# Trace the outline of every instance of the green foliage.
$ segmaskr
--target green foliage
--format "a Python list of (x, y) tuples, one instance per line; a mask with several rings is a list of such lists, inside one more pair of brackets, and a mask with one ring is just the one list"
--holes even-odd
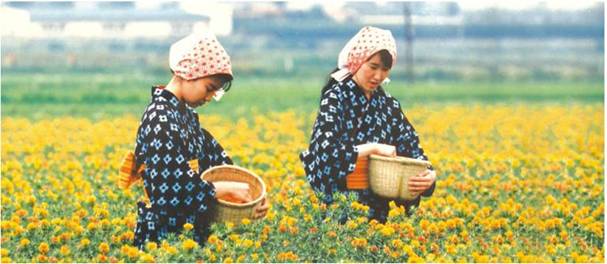
[[(161, 75), (139, 74), (84, 74), (80, 73), (62, 74), (37, 74), (8, 72), (2, 76), (2, 116), (23, 116), (31, 118), (41, 118), (50, 116), (67, 115), (101, 118), (107, 116), (119, 116), (125, 114), (139, 116), (149, 101), (151, 85), (166, 84), (170, 78), (169, 74)], [(465, 81), (451, 82), (421, 82), (409, 84), (402, 80), (395, 79), (384, 89), (400, 100), (404, 108), (420, 104), (444, 104), (478, 102), (483, 103), (510, 103), (549, 102), (564, 103), (575, 101), (592, 102), (602, 102), (604, 93), (602, 83), (597, 81), (567, 82), (516, 82), (512, 81), (480, 82)], [(249, 77), (237, 78), (234, 82), (231, 91), (220, 101), (198, 109), (199, 114), (220, 114), (235, 118), (251, 116), (252, 113), (261, 113), (291, 109), (303, 113), (310, 113), (317, 109), (321, 88), (326, 80), (323, 75), (316, 78), (257, 78)]]

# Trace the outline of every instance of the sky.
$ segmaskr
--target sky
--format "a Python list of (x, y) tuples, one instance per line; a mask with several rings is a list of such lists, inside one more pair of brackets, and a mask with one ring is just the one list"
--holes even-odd
[[(495, 8), (513, 10), (520, 10), (532, 8), (540, 6), (553, 10), (569, 10), (584, 9), (599, 3), (599, 1), (583, 0), (560, 0), (540, 1), (506, 0), (508, 1), (488, 0), (483, 1), (461, 0), (458, 3), (463, 11), (471, 11), (480, 10), (488, 8)], [(232, 21), (231, 19), (234, 7), (233, 3), (243, 3), (243, 1), (211, 1), (189, 0), (180, 1), (181, 7), (191, 13), (207, 15), (211, 18), (209, 26), (216, 34), (223, 35), (229, 34), (232, 28)], [(317, 5), (321, 5), (325, 11), (331, 14), (339, 14), (343, 9), (344, 1), (308, 0), (300, 0), (298, 1), (287, 1), (287, 8), (293, 10), (307, 10)], [(0, 12), (0, 22), (5, 21), (9, 21), (14, 24), (27, 24), (27, 21), (22, 21), (27, 15), (22, 15), (19, 10), (10, 12)], [(166, 3), (168, 1), (152, 0), (138, 0), (134, 2), (138, 8), (158, 8), (160, 4)], [(26, 30), (13, 27), (4, 27), (1, 33), (22, 31), (20, 32), (33, 31), (43, 34), (40, 28), (33, 28)], [(96, 31), (88, 29), (86, 25), (78, 25), (84, 28), (82, 30), (70, 28), (70, 32), (75, 30), (92, 33), (102, 30), (98, 27)], [(76, 3), (82, 5), (94, 4), (93, 1), (86, 1)], [(437, 0), (425, 0), (428, 2), (446, 2)], [(151, 30), (160, 32), (162, 30), (155, 28)], [(389, 1), (375, 1), (381, 4)], [(138, 31), (142, 30), (138, 28), (133, 30)], [(171, 31), (169, 28), (164, 31)]]
[[(474, 0), (460, 0), (457, 1), (462, 9), (467, 10), (476, 10), (494, 7), (516, 10), (531, 8), (543, 3), (547, 8), (555, 10), (568, 10), (583, 9), (593, 5), (601, 1), (591, 0), (554, 0), (540, 1), (518, 0), (499, 1), (497, 0), (486, 0), (482, 1)], [(297, 0), (288, 2), (287, 6), (291, 9), (298, 9), (303, 10), (311, 8), (315, 5), (319, 4), (328, 9), (338, 8), (342, 6), (344, 1), (338, 0), (334, 1), (316, 0)], [(166, 1), (154, 0), (135, 0), (137, 7), (148, 7), (153, 8)], [(232, 1), (221, 1), (224, 4), (232, 2), (236, 3), (249, 2), (256, 2), (254, 1)], [(199, 3), (202, 1), (196, 0), (185, 0), (179, 2), (195, 2)], [(445, 2), (445, 0), (424, 0), (427, 2)], [(204, 1), (205, 4), (207, 4), (220, 1)], [(377, 3), (388, 2), (384, 0), (378, 0)], [(95, 2), (93, 1), (81, 1), (84, 2)], [(110, 1), (108, 0), (100, 0), (103, 1)]]
[(460, 1), (459, 4), (462, 9), (469, 10), (475, 10), (493, 7), (498, 7), (504, 9), (510, 9), (517, 10), (531, 8), (543, 4), (548, 8), (554, 10), (571, 10), (582, 9), (590, 7), (599, 2), (600, 1), (576, 0), (561, 0), (539, 1), (522, 1), (518, 0), (514, 1)]
[[(484, 1), (462, 0), (461, 1), (457, 1), (462, 9), (471, 11), (495, 7), (503, 9), (519, 10), (523, 9), (532, 8), (543, 3), (547, 8), (555, 10), (570, 10), (583, 9), (591, 6), (600, 1), (580, 0), (561, 0), (539, 1), (532, 1), (512, 0), (506, 1), (488, 0)], [(288, 3), (288, 7), (294, 9), (307, 9), (316, 4), (320, 4), (326, 7), (333, 8), (337, 8), (343, 5), (343, 1), (331, 1), (312, 0), (308, 1), (292, 1)], [(445, 2), (443, 1), (427, 1), (430, 2)], [(389, 1), (375, 1), (380, 3)]]

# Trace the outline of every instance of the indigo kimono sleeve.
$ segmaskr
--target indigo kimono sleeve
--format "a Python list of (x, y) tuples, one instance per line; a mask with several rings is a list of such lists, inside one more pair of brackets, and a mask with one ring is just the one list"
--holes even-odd
[(206, 212), (211, 204), (215, 202), (215, 190), (213, 185), (201, 179), (198, 171), (194, 171), (188, 164), (187, 150), (181, 137), (179, 126), (167, 117), (166, 112), (162, 110), (157, 110), (144, 117), (141, 130), (142, 146), (137, 148), (143, 158), (146, 165), (146, 170), (144, 174), (144, 185), (150, 197), (152, 208), (170, 213), (187, 212), (196, 212), (200, 215)]
[[(398, 101), (394, 100), (394, 122), (393, 126), (394, 131), (393, 133), (396, 137), (396, 145), (397, 155), (428, 161), (428, 158), (425, 154), (423, 149), (420, 145), (420, 141), (417, 133), (412, 125), (404, 114)], [(433, 194), (435, 187), (435, 182), (432, 186), (421, 194), (423, 196), (428, 197)], [(417, 199), (409, 202), (417, 206), (419, 203), (419, 196)]]
[(337, 93), (333, 90), (329, 89), (323, 95), (321, 99), (319, 111), (314, 125), (310, 143), (308, 150), (301, 153), (300, 158), (303, 163), (307, 178), (314, 190), (325, 194), (327, 201), (331, 201), (331, 196), (339, 187), (344, 181), (345, 176), (353, 172), (355, 168), (358, 155), (358, 148), (348, 140), (348, 136), (342, 114), (344, 110), (342, 105), (339, 100)]
[(204, 144), (203, 142), (204, 151), (203, 149), (204, 156), (200, 159), (199, 164), (203, 171), (211, 167), (220, 165), (229, 164), (233, 164), (233, 162), (223, 148), (213, 136), (205, 129), (201, 128)]

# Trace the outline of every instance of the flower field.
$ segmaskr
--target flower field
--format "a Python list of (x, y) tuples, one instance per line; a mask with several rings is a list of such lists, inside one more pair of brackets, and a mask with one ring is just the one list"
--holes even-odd
[[(344, 261), (391, 262), (604, 262), (604, 127), (603, 104), (565, 103), (541, 104), (461, 104), (424, 106), (420, 105), (404, 110), (420, 135), (421, 143), (438, 173), (437, 186), (433, 196), (422, 201), (411, 217), (406, 217), (402, 208), (392, 206), (386, 225), (365, 219), (367, 208), (346, 195), (339, 196), (336, 203), (328, 207), (320, 203), (307, 183), (298, 155), (307, 145), (315, 113), (303, 115), (294, 111), (281, 111), (254, 115), (248, 119), (231, 119), (217, 115), (201, 116), (201, 124), (215, 136), (238, 165), (251, 169), (260, 175), (269, 187), (270, 211), (264, 220), (215, 224), (205, 247), (200, 248), (186, 232), (158, 243), (148, 243), (144, 252), (131, 246), (136, 219), (136, 202), (143, 197), (142, 185), (138, 184), (126, 192), (118, 187), (118, 167), (125, 152), (133, 149), (138, 117), (131, 115), (98, 119), (64, 117), (34, 119), (6, 116), (2, 117), (1, 246), (2, 262), (336, 262)], [(346, 211), (351, 217), (345, 224), (338, 224), (338, 217)]]

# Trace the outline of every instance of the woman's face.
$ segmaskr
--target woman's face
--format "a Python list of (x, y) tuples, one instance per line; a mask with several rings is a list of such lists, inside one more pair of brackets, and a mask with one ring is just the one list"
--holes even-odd
[(354, 74), (353, 79), (362, 89), (364, 93), (368, 95), (372, 93), (388, 76), (390, 71), (390, 68), (385, 67), (381, 60), (380, 53), (375, 53), (370, 59), (363, 63), (359, 70)]
[(216, 93), (217, 91), (221, 89), (223, 84), (220, 79), (212, 76), (211, 76), (189, 81), (186, 81), (185, 86), (183, 90), (183, 99), (190, 107), (195, 108), (200, 106), (210, 101)]

